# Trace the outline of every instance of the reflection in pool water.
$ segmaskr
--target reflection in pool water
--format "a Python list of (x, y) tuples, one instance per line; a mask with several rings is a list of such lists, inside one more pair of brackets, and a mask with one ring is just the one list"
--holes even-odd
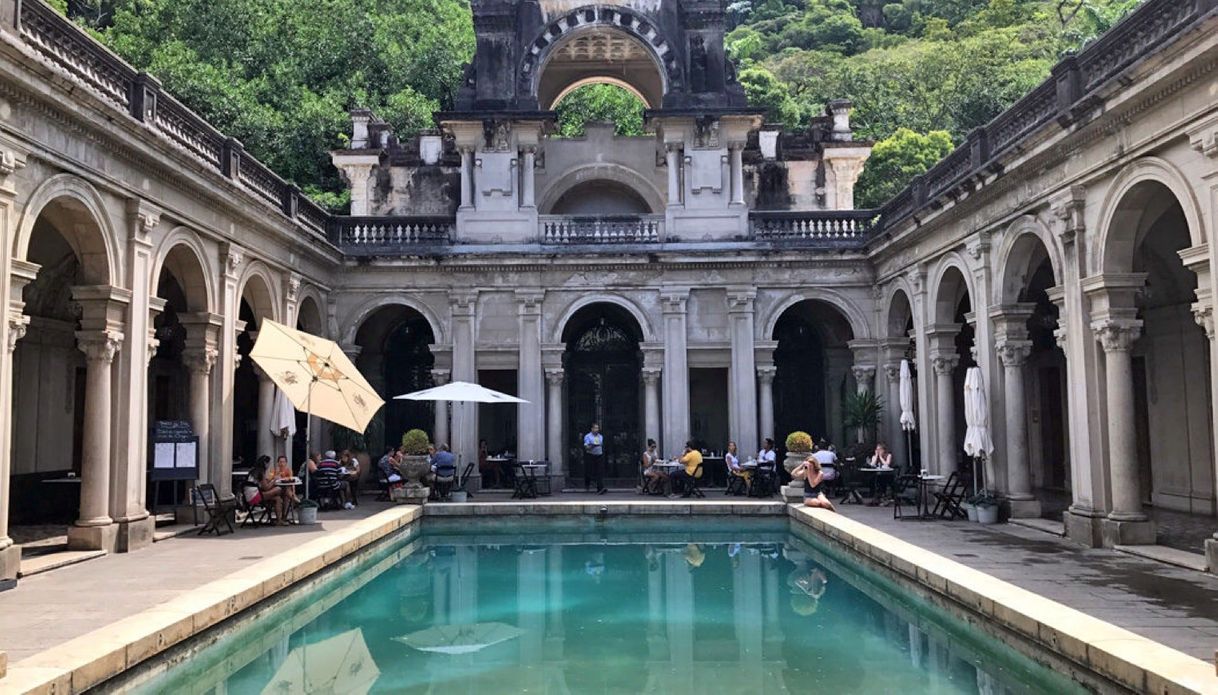
[(148, 692), (309, 693), (419, 692), (468, 693), (960, 693), (1063, 692), (1078, 687), (995, 642), (920, 611), (913, 599), (890, 596), (860, 573), (787, 531), (785, 520), (743, 524), (695, 523), (699, 530), (657, 533), (603, 531), (592, 537), (569, 526), (530, 526), (520, 535), (455, 534), (456, 524), (431, 524), (413, 541), (380, 547), (305, 596), (298, 595), (205, 648), (183, 652), (180, 664), (120, 686)]

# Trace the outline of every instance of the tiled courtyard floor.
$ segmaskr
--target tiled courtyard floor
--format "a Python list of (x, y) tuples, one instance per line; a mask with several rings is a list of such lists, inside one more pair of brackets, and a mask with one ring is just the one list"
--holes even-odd
[(1012, 525), (982, 526), (976, 523), (932, 521), (928, 522), (894, 520), (891, 507), (838, 506), (842, 514), (926, 549), (1211, 663), (1218, 648), (1218, 577), (1102, 549), (1090, 549), (1039, 531)]

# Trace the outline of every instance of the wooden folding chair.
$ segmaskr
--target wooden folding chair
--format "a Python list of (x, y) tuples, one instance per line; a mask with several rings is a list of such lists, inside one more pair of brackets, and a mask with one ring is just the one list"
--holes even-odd
[(931, 516), (947, 519), (967, 519), (967, 514), (962, 507), (966, 493), (966, 488), (963, 478), (957, 472), (953, 472), (949, 476), (942, 489), (933, 493), (936, 502)]

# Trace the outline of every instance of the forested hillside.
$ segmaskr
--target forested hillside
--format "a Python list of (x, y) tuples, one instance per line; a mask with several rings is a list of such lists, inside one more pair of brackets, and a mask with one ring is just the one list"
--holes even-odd
[[(431, 111), (448, 106), (474, 45), (468, 0), (51, 0), (131, 62), (157, 75), (168, 90), (224, 131), (242, 140), (247, 150), (320, 201), (340, 210), (344, 202), (343, 186), (329, 163), (328, 151), (343, 144), (349, 127), (347, 111), (354, 106), (369, 106), (404, 134), (431, 125)], [(728, 49), (738, 64), (738, 75), (754, 103), (769, 110), (771, 119), (797, 128), (821, 112), (829, 98), (852, 99), (856, 133), (877, 143), (858, 190), (859, 207), (876, 206), (964, 139), (970, 129), (983, 124), (1040, 81), (1063, 53), (1078, 48), (1131, 10), (1138, 0), (737, 0), (729, 5)], [(616, 87), (596, 86), (579, 89), (560, 106), (560, 133), (577, 136), (585, 118), (618, 120), (620, 132), (641, 132), (641, 105)]]

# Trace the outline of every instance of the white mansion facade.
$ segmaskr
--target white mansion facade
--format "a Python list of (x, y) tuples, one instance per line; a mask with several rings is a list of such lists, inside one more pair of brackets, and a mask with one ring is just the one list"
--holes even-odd
[[(79, 474), (80, 499), (65, 512), (75, 546), (131, 551), (151, 542), (148, 431), (155, 420), (188, 421), (200, 439), (200, 478), (228, 493), (233, 456), (273, 452), (271, 383), (244, 356), (265, 317), (338, 340), (385, 397), (449, 380), (477, 381), (528, 400), (517, 412), (458, 405), (449, 410), (391, 401), (367, 439), (372, 452), (417, 425), (472, 460), (481, 441), (528, 459), (546, 459), (572, 483), (583, 475), (576, 438), (595, 420), (606, 429), (613, 478), (633, 481), (638, 452), (648, 437), (671, 453), (691, 438), (714, 450), (735, 439), (743, 452), (799, 428), (843, 445), (842, 401), (852, 390), (872, 390), (886, 399), (881, 432), (901, 461), (947, 473), (964, 467), (962, 381), (967, 366), (982, 368), (997, 449), (985, 464), (984, 483), (1009, 498), (1012, 515), (1038, 516), (1059, 499), (1070, 538), (1094, 546), (1156, 541), (1147, 505), (1214, 519), (1216, 478), (1212, 248), (1218, 205), (1218, 20), (1213, 0), (1149, 0), (1107, 35), (1055, 67), (1051, 77), (879, 210), (853, 210), (853, 187), (870, 150), (851, 136), (848, 103), (836, 102), (803, 133), (780, 132), (747, 104), (723, 51), (723, 0), (548, 1), (473, 0), (478, 48), (452, 112), (437, 114), (437, 132), (400, 141), (373, 113), (355, 111), (351, 147), (332, 156), (352, 185), (352, 215), (331, 217), (162, 90), (154, 77), (133, 70), (39, 0), (0, 0), (0, 302), (0, 424), (0, 578), (14, 577), (20, 552), (8, 528), (47, 519), (47, 479)], [(610, 127), (591, 123), (584, 138), (556, 138), (552, 107), (572, 89), (594, 81), (625, 85), (645, 101), (650, 136), (618, 138)], [(918, 426), (910, 449), (897, 422), (897, 373), (902, 358), (915, 366)], [(313, 449), (329, 444), (329, 429), (317, 426)], [(1210, 540), (1210, 568), (1218, 567), (1218, 541)]]

